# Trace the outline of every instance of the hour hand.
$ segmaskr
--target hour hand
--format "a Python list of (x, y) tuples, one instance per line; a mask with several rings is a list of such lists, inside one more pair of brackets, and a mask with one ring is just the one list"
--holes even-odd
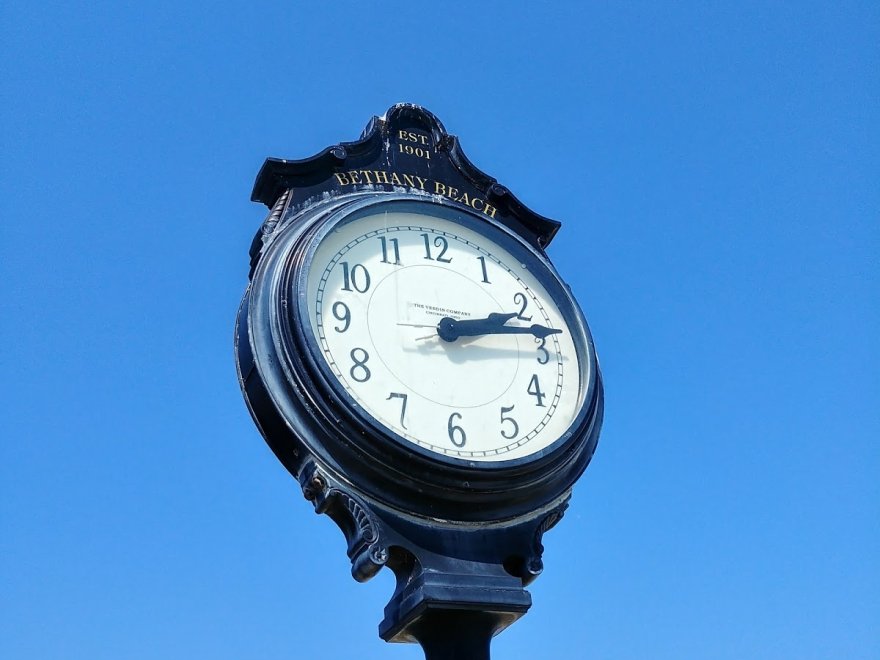
[(462, 337), (471, 337), (496, 334), (530, 334), (540, 339), (552, 334), (562, 333), (561, 329), (553, 329), (537, 324), (529, 326), (509, 326), (505, 323), (518, 315), (514, 313), (506, 314), (500, 313), (492, 313), (483, 319), (458, 320), (448, 317), (442, 318), (437, 327), (438, 334), (441, 339), (448, 342), (453, 342)]
[[(516, 312), (512, 313), (491, 313), (486, 317), (485, 321), (490, 324), (496, 324), (499, 326), (503, 326), (510, 320), (517, 316)], [(478, 320), (477, 323), (482, 323), (484, 320)], [(461, 321), (458, 323), (467, 323), (467, 321)]]
[(484, 319), (468, 320), (460, 321), (446, 318), (437, 324), (431, 324), (399, 322), (395, 325), (401, 326), (419, 328), (431, 328), (439, 330), (440, 324), (444, 321), (453, 321), (459, 336), (471, 336), (485, 334), (484, 330), (487, 328), (493, 328), (502, 326), (509, 320), (516, 316), (516, 313), (505, 314), (501, 313), (491, 313)]

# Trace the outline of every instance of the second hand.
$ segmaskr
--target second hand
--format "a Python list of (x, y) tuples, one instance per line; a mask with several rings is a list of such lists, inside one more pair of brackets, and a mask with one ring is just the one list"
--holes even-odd
[[(437, 324), (423, 324), (409, 323), (399, 322), (395, 325), (401, 326), (419, 328), (432, 328), (437, 329)], [(415, 341), (420, 341), (430, 339), (438, 335), (435, 334), (416, 338)]]

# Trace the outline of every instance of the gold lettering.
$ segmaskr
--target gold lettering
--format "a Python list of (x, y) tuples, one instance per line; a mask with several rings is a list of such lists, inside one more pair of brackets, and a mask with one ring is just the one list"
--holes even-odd
[(382, 170), (374, 170), (373, 173), (376, 178), (376, 183), (383, 183), (388, 184), (389, 182), (387, 172)]
[(431, 144), (429, 136), (420, 134), (413, 131), (409, 131), (401, 129), (398, 132), (398, 140), (409, 142), (425, 145)]
[(338, 181), (340, 186), (350, 185), (350, 181), (345, 173), (334, 173), (334, 175)]
[[(484, 209), (484, 201), (480, 198), (474, 197), (472, 200), (470, 205), (474, 210), (479, 211), (483, 211)], [(483, 209), (477, 206), (478, 204), (483, 205)]]
[(370, 171), (366, 170), (360, 170), (359, 172), (363, 175), (366, 180), (367, 185), (368, 184), (372, 184), (373, 182), (370, 178)]
[(414, 175), (414, 178), (418, 181), (420, 189), (425, 190), (425, 183), (427, 182), (427, 178), (423, 178), (417, 175)]
[(396, 172), (391, 172), (391, 183), (394, 185), (398, 185), (398, 186), (402, 185), (401, 181)]
[(357, 171), (349, 171), (348, 174), (352, 184), (360, 184), (361, 182), (359, 175)]
[(489, 205), (488, 203), (484, 203), (483, 213), (494, 219), (497, 209), (493, 206)]
[(451, 186), (449, 186), (448, 191), (446, 194), (452, 199), (456, 201), (460, 201), (457, 199), (458, 192), (457, 188), (455, 188)]
[(414, 178), (410, 175), (403, 173), (403, 178), (404, 184), (410, 187), (416, 187)]
[(435, 181), (435, 194), (440, 194), (445, 195), (446, 193), (447, 187), (443, 184), (439, 182)]
[(467, 192), (464, 192), (461, 198), (457, 200), (457, 201), (466, 205), (471, 206), (471, 202)]

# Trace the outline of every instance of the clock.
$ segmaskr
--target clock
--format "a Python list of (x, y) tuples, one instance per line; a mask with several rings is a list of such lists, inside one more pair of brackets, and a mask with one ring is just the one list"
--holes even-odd
[[(461, 209), (421, 201), (369, 202), (326, 223), (306, 256), (301, 283), (307, 294), (299, 311), (315, 339), (309, 343), (330, 378), (365, 417), (396, 443), (443, 458), (454, 458), (481, 464), (522, 459), (539, 454), (560, 439), (573, 421), (590, 381), (589, 343), (578, 324), (568, 321), (562, 310), (572, 306), (564, 289), (542, 260), (503, 231)], [(585, 360), (579, 359), (577, 347), (586, 348)]]
[(339, 143), (303, 160), (267, 159), (257, 177), (251, 197), (271, 209), (251, 246), (249, 282), (236, 318), (235, 351), (238, 380), (252, 416), (268, 445), (299, 483), (304, 497), (342, 529), (354, 579), (365, 581), (387, 566), (396, 576), (396, 586), (378, 629), (385, 641), (422, 643), (427, 657), (488, 657), (490, 639), (525, 613), (532, 603), (525, 587), (543, 571), (543, 535), (563, 518), (574, 484), (594, 456), (603, 416), (603, 387), (593, 341), (578, 304), (544, 252), (561, 225), (528, 209), (506, 188), (473, 165), (434, 114), (416, 105), (399, 103), (369, 122), (358, 140)]
[(255, 387), (244, 395), (272, 448), (295, 475), (302, 457), (310, 453), (373, 500), (418, 514), (458, 519), (506, 518), (566, 491), (585, 467), (595, 447), (601, 410), (601, 385), (592, 341), (578, 304), (543, 253), (508, 227), (454, 202), (407, 193), (352, 194), (309, 209), (279, 234), (260, 261), (240, 314), (239, 350)]

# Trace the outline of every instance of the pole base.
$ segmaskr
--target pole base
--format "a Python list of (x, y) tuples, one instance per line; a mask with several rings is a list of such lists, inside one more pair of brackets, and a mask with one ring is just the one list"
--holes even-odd
[(488, 571), (482, 574), (475, 571), (467, 575), (452, 573), (427, 571), (419, 574), (392, 598), (385, 610), (385, 618), (380, 625), (379, 634), (387, 642), (417, 642), (424, 648), (427, 660), (488, 660), (491, 639), (526, 613), (531, 604), (531, 597), (517, 577)]

